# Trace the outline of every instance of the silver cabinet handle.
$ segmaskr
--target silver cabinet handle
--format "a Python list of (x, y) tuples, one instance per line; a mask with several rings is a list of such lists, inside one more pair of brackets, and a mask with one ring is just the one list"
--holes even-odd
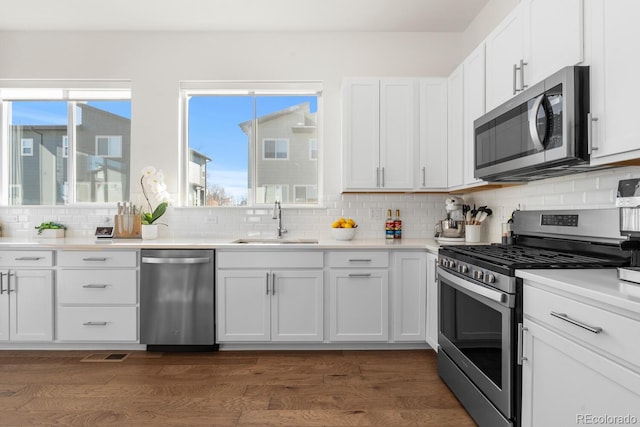
[(91, 289), (103, 289), (107, 287), (107, 285), (105, 284), (85, 284), (87, 285), (82, 285), (82, 288)]
[(272, 273), (272, 287), (271, 285), (272, 291), (272, 295), (275, 295), (276, 293), (276, 277), (275, 273)]
[(15, 261), (37, 261), (42, 259), (45, 257), (33, 257), (26, 256), (22, 257), (19, 257), (15, 258)]
[(434, 278), (436, 284), (438, 281), (438, 259), (434, 259)]
[(371, 259), (348, 259), (349, 262), (370, 262), (373, 260)]
[(11, 289), (11, 277), (16, 275), (13, 273), (6, 273), (7, 279), (7, 293), (11, 293), (15, 292), (15, 289)]
[(593, 123), (598, 121), (598, 118), (592, 116), (592, 113), (588, 113), (587, 116), (588, 125), (587, 132), (588, 154), (590, 154), (594, 151), (598, 151), (598, 147), (593, 145)]
[(550, 315), (572, 324), (579, 327), (583, 328), (593, 333), (597, 334), (603, 331), (603, 328), (595, 326), (591, 326), (571, 318), (564, 313), (558, 313), (551, 310)]
[(380, 187), (380, 169), (378, 166), (376, 169), (376, 187)]
[(371, 277), (371, 273), (350, 273), (349, 272), (348, 277)]
[(513, 64), (513, 72), (512, 76), (513, 80), (513, 95), (516, 95), (517, 91), (517, 84), (516, 80), (517, 70), (517, 64)]
[(524, 84), (525, 79), (524, 72), (524, 66), (528, 65), (522, 58), (520, 61), (520, 68), (519, 66), (521, 84), (521, 88), (520, 90), (522, 91), (527, 88), (529, 86)]
[(107, 258), (105, 257), (86, 257), (88, 258), (83, 258), (82, 261), (89, 262), (103, 262), (107, 260)]
[(267, 271), (266, 276), (266, 295), (269, 295), (270, 292), (269, 287), (269, 274)]
[(422, 186), (425, 187), (426, 185), (426, 167), (422, 167)]
[[(143, 263), (152, 264), (198, 264), (207, 263), (211, 261), (210, 257), (182, 258), (181, 257), (175, 258), (148, 257), (143, 257), (142, 260)], [(97, 261), (106, 261), (106, 257), (102, 259), (91, 259)]]
[(106, 326), (108, 322), (104, 321), (90, 321), (89, 322), (85, 322), (84, 321), (83, 326)]
[(524, 355), (524, 333), (527, 329), (522, 323), (518, 323), (517, 352), (517, 364), (522, 365), (524, 361), (528, 360)]
[(4, 279), (3, 278), (5, 274), (0, 272), (0, 295), (2, 295), (5, 291), (4, 287), (3, 286)]
[(385, 169), (383, 166), (381, 169), (381, 187), (385, 188)]

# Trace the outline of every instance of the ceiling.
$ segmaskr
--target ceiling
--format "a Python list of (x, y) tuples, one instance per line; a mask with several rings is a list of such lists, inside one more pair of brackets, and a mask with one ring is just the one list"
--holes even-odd
[(2, 11), (0, 15), (0, 31), (14, 30), (75, 31), (91, 30), (102, 31), (344, 31), (367, 32), (462, 32), (490, 0), (58, 0), (0, 0)]

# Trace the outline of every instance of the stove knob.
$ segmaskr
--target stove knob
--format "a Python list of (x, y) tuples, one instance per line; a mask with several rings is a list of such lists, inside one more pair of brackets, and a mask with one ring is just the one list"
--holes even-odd
[(449, 260), (448, 263), (447, 267), (451, 269), (455, 269), (456, 267), (456, 262), (451, 260)]
[(482, 281), (484, 276), (484, 273), (481, 271), (477, 270), (473, 272), (473, 275), (474, 279)]
[(487, 283), (495, 283), (496, 279), (494, 275), (492, 274), (487, 274), (484, 279)]
[(440, 258), (439, 261), (439, 265), (445, 267), (447, 263), (446, 259), (442, 258)]
[(465, 274), (468, 273), (469, 270), (467, 265), (459, 265), (458, 268), (458, 272)]

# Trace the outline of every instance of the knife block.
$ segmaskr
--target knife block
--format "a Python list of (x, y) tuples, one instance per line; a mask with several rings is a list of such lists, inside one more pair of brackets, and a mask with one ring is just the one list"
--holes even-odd
[(133, 239), (141, 239), (141, 219), (139, 215), (129, 214), (122, 214), (120, 215), (115, 215), (115, 225), (114, 238)]

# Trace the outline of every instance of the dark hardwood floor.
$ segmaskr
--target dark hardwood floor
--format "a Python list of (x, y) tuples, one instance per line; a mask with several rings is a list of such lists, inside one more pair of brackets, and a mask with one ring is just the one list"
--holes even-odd
[[(476, 426), (437, 374), (435, 353), (427, 350), (410, 351), (293, 351), (182, 353), (52, 351), (0, 351), (0, 426), (62, 425), (169, 426), (383, 426)], [(122, 362), (82, 362), (83, 357), (97, 353), (128, 353)]]

